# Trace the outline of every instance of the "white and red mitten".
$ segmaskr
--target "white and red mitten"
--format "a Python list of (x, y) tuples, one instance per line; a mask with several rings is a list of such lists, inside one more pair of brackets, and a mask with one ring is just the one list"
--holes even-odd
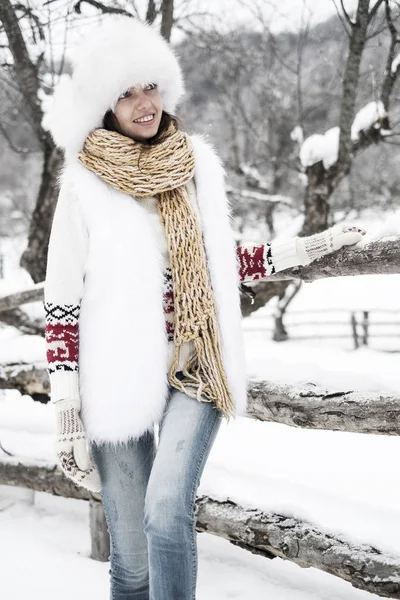
[(66, 476), (70, 479), (78, 486), (84, 487), (90, 491), (99, 493), (101, 489), (100, 475), (87, 448), (87, 441), (83, 425), (80, 416), (81, 405), (80, 399), (65, 399), (54, 402), (57, 422), (57, 434), (55, 446), (60, 465)]
[(297, 254), (302, 265), (308, 265), (314, 260), (336, 251), (345, 246), (352, 245), (358, 243), (366, 232), (361, 228), (346, 224), (338, 224), (320, 233), (305, 237), (298, 237), (296, 241)]

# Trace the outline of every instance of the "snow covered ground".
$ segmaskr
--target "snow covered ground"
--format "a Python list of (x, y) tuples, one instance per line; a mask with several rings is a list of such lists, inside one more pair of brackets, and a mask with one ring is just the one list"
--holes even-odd
[[(3, 600), (89, 600), (109, 600), (109, 562), (102, 563), (90, 559), (89, 520), (87, 503), (79, 500), (56, 498), (43, 493), (35, 493), (35, 505), (31, 504), (31, 492), (17, 488), (13, 490), (0, 486), (0, 529), (1, 533), (0, 556), (1, 571), (0, 592)], [(352, 588), (349, 584), (337, 578), (314, 569), (301, 569), (295, 565), (277, 558), (271, 561), (233, 546), (226, 541), (205, 533), (197, 535), (199, 560), (197, 600), (262, 600), (266, 598), (276, 600), (373, 600), (379, 597)]]
[[(223, 422), (202, 478), (198, 494), (209, 494), (217, 498), (230, 498), (242, 504), (307, 520), (327, 532), (339, 533), (354, 543), (366, 542), (390, 553), (400, 554), (400, 466), (400, 438), (394, 437), (296, 429), (277, 424), (240, 419), (227, 425)], [(0, 597), (5, 600), (61, 600), (94, 598), (108, 600), (108, 564), (90, 560), (88, 506), (86, 502), (0, 486), (0, 563), (2, 567)], [(270, 334), (261, 328), (271, 309), (267, 307), (243, 321), (249, 377), (296, 384), (309, 381), (334, 389), (349, 389), (398, 394), (400, 387), (400, 353), (383, 353), (384, 337), (374, 346), (353, 351), (351, 339), (292, 341), (278, 344), (270, 341)], [(204, 533), (198, 535), (199, 561), (198, 600), (224, 600), (230, 598), (241, 600), (271, 598), (275, 600), (352, 600), (378, 597), (354, 589), (339, 579), (313, 569), (303, 569), (279, 559), (271, 561), (249, 553), (213, 536)], [(400, 276), (386, 275), (321, 280), (304, 286), (291, 305), (292, 311), (318, 308), (358, 310), (386, 308), (400, 312)], [(53, 449), (54, 422), (53, 407), (32, 402), (31, 398), (13, 391), (0, 393), (0, 441), (4, 449), (22, 457), (54, 463), (56, 459)], [(0, 362), (44, 360), (44, 340), (35, 336), (23, 336), (11, 328), (1, 327), (0, 332)], [(0, 296), (31, 284), (26, 273), (12, 267), (14, 260), (5, 263), (5, 279), (0, 281)], [(41, 307), (37, 304), (28, 308), (30, 314), (40, 316)], [(15, 257), (21, 251), (14, 242)]]

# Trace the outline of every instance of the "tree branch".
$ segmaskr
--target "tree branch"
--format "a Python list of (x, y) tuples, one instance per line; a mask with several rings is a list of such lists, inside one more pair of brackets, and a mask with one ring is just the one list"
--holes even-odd
[(351, 19), (345, 8), (344, 4), (344, 0), (340, 0), (341, 4), (342, 11), (345, 19), (349, 26), (350, 26), (350, 30), (353, 28), (354, 24)]
[(370, 23), (376, 15), (380, 7), (383, 3), (386, 0), (377, 0), (376, 3), (371, 10), (369, 14), (369, 17), (368, 22)]
[(96, 0), (80, 0), (74, 4), (74, 10), (77, 14), (81, 14), (81, 6), (84, 2), (98, 9), (103, 14), (119, 14), (131, 17), (135, 16), (138, 17), (136, 9), (133, 4), (136, 15), (134, 15), (128, 11), (124, 9), (118, 7), (108, 6), (103, 3)]
[(145, 21), (151, 24), (155, 21), (155, 20), (157, 16), (157, 12), (155, 0), (148, 0), (148, 2)]

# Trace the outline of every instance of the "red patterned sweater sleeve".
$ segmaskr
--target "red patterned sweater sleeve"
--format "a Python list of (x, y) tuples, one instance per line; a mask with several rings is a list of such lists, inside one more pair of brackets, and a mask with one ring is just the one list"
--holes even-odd
[(240, 281), (243, 283), (248, 283), (266, 280), (270, 275), (288, 268), (302, 264), (297, 248), (297, 237), (281, 242), (274, 241), (256, 245), (252, 244), (246, 244), (236, 247)]
[(47, 367), (50, 379), (52, 401), (79, 397), (78, 372), (79, 344), (79, 319), (80, 305), (83, 293), (85, 265), (88, 248), (88, 232), (80, 208), (79, 201), (70, 185), (63, 183), (59, 195), (55, 211), (49, 240), (45, 283), (44, 288), (45, 331)]

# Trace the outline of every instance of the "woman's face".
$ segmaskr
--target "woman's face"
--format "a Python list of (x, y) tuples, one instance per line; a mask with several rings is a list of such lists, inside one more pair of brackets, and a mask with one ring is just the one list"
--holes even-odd
[(163, 107), (162, 100), (156, 84), (148, 84), (144, 86), (134, 86), (125, 91), (119, 98), (115, 106), (114, 113), (118, 120), (123, 135), (130, 137), (136, 140), (144, 139), (148, 139), (156, 135), (160, 124)]

